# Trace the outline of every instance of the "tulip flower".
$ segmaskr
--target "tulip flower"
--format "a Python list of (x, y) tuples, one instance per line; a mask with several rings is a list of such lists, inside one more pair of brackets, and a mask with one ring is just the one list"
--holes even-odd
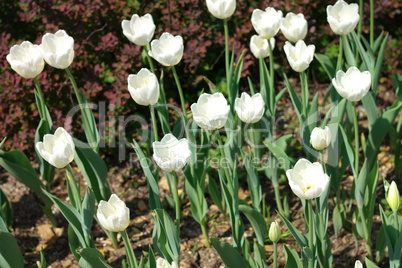
[(269, 7), (264, 10), (256, 9), (252, 12), (251, 21), (253, 26), (255, 30), (262, 38), (269, 39), (275, 36), (279, 30), (283, 15), (281, 11), (276, 11), (273, 7)]
[(269, 232), (268, 236), (271, 241), (275, 243), (276, 243), (280, 240), (281, 236), (281, 229), (277, 221), (276, 220), (270, 224)]
[(400, 200), (399, 191), (395, 182), (393, 180), (388, 190), (386, 195), (386, 199), (392, 211), (394, 211), (394, 212), (399, 210)]
[(34, 78), (42, 72), (44, 68), (44, 60), (38, 45), (34, 45), (28, 41), (24, 41), (19, 45), (15, 45), (10, 49), (10, 53), (5, 57), (11, 66), (11, 68), (15, 71), (21, 76), (28, 79), (30, 78)]
[(282, 19), (280, 28), (282, 33), (286, 38), (288, 40), (291, 42), (296, 43), (296, 42), (305, 38), (307, 34), (307, 21), (304, 17), (304, 15), (300, 13), (296, 15), (295, 13), (290, 12)]
[(331, 141), (331, 133), (328, 126), (326, 126), (325, 129), (322, 129), (318, 127), (316, 127), (312, 130), (310, 138), (310, 142), (314, 149), (315, 148), (317, 150), (322, 150), (326, 148), (327, 148)]
[(206, 0), (207, 7), (210, 13), (214, 16), (219, 19), (224, 19), (228, 18), (233, 15), (234, 12), (236, 8), (236, 0)]
[(183, 54), (184, 47), (183, 43), (183, 39), (180, 35), (174, 36), (171, 34), (166, 32), (161, 35), (160, 39), (156, 39), (151, 42), (151, 49), (148, 53), (149, 55), (161, 64), (165, 66), (173, 66), (179, 63), (182, 58)]
[(126, 205), (116, 194), (112, 194), (107, 202), (103, 200), (100, 201), (97, 212), (97, 217), (101, 226), (105, 229), (114, 232), (119, 232), (125, 230), (129, 224), (130, 220), (129, 213), (129, 209)]
[(315, 50), (315, 46), (313, 45), (306, 46), (305, 42), (303, 40), (299, 40), (294, 47), (290, 42), (286, 41), (285, 43), (284, 50), (290, 65), (294, 71), (298, 72), (302, 72), (306, 70), (309, 66), (310, 63), (313, 59)]
[(36, 142), (36, 148), (39, 154), (49, 163), (57, 168), (63, 168), (73, 161), (74, 157), (75, 147), (73, 140), (71, 136), (63, 127), (58, 127), (55, 132), (54, 135), (50, 134), (46, 134), (43, 138), (43, 142)]
[(69, 67), (73, 60), (74, 56), (74, 39), (70, 36), (63, 30), (58, 30), (55, 34), (47, 33), (42, 38), (42, 44), (39, 46), (41, 50), (46, 63), (55, 68), (62, 69)]
[(123, 34), (133, 43), (140, 46), (144, 46), (148, 44), (151, 40), (153, 36), (156, 27), (153, 20), (152, 16), (150, 14), (146, 14), (141, 17), (135, 13), (130, 20), (123, 20), (121, 24), (123, 30)]
[(320, 196), (326, 190), (329, 185), (330, 180), (328, 175), (324, 173), (322, 165), (318, 162), (312, 163), (306, 159), (300, 159), (295, 165), (293, 169), (286, 170), (286, 173), (290, 186), (295, 195), (302, 199), (312, 199)]
[(153, 149), (154, 151), (153, 158), (159, 167), (163, 170), (167, 172), (176, 171), (182, 169), (190, 159), (191, 153), (189, 146), (188, 140), (185, 138), (179, 140), (171, 134), (166, 134), (160, 142), (153, 142)]
[(130, 74), (128, 77), (128, 89), (131, 96), (137, 104), (146, 106), (150, 105), (154, 105), (158, 101), (159, 95), (159, 83), (156, 75), (151, 72), (146, 68), (142, 68), (137, 74)]
[(169, 264), (169, 263), (166, 259), (162, 258), (158, 258), (156, 262), (156, 268), (178, 268), (178, 264), (177, 263), (173, 261), (172, 264)]
[[(251, 51), (256, 58), (265, 58), (269, 56), (270, 55), (270, 51), (269, 47), (268, 40), (261, 37), (257, 35), (253, 35), (251, 38), (250, 43), (250, 47)], [(275, 46), (275, 41), (274, 37), (269, 39), (271, 45), (271, 49), (273, 50)]]
[(204, 129), (208, 130), (212, 130), (222, 128), (225, 124), (227, 120), (230, 109), (230, 107), (227, 102), (222, 93), (218, 92), (213, 94), (204, 93), (198, 98), (197, 103), (193, 103), (190, 108), (193, 114), (194, 121), (196, 122), (198, 126)]
[(334, 6), (331, 5), (327, 6), (327, 20), (332, 30), (335, 34), (342, 35), (346, 35), (350, 33), (355, 28), (358, 23), (360, 18), (359, 13), (359, 9), (358, 5), (354, 3), (348, 4), (342, 0), (338, 0)]
[(350, 67), (346, 73), (341, 70), (338, 71), (335, 78), (332, 79), (332, 83), (335, 88), (339, 94), (344, 98), (350, 101), (355, 102), (361, 100), (368, 92), (370, 88), (371, 84), (371, 76), (370, 72), (366, 71), (360, 72), (360, 70), (355, 67)]
[(354, 268), (363, 268), (363, 264), (358, 260), (356, 260)]
[(240, 120), (246, 123), (255, 123), (259, 121), (262, 117), (264, 113), (265, 109), (264, 106), (265, 104), (262, 97), (260, 93), (258, 93), (250, 97), (250, 95), (244, 92), (243, 91), (240, 98), (236, 98), (235, 101), (235, 110)]

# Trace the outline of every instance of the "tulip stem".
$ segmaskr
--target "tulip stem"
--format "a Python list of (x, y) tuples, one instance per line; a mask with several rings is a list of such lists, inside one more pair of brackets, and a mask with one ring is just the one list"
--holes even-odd
[(152, 120), (154, 136), (154, 141), (158, 141), (159, 140), (158, 135), (158, 131), (157, 124), (156, 120), (155, 113), (154, 105), (149, 105), (149, 106)]
[(314, 227), (314, 219), (312, 206), (313, 206), (312, 200), (310, 199), (311, 200), (307, 200), (308, 214), (307, 216), (308, 220), (308, 241), (309, 247), (313, 255), (313, 259), (309, 261), (309, 267), (312, 268), (314, 267), (315, 258), (314, 241), (315, 234)]
[(124, 230), (120, 232), (124, 242), (126, 255), (128, 262), (128, 264), (129, 268), (136, 268), (138, 267), (135, 255), (129, 238), (126, 230)]
[(357, 175), (359, 168), (359, 130), (358, 119), (356, 109), (356, 104), (357, 103), (353, 102), (353, 121), (354, 127), (355, 145), (355, 157), (354, 168)]
[(155, 70), (152, 59), (149, 55), (148, 52), (150, 49), (150, 47), (148, 43), (144, 48), (147, 59), (152, 72), (153, 73), (155, 74)]
[(276, 268), (277, 266), (277, 243), (275, 242), (273, 242), (273, 249), (274, 247), (273, 256), (273, 267)]
[(82, 211), (81, 203), (81, 199), (79, 187), (78, 187), (73, 174), (74, 174), (70, 164), (69, 163), (66, 167), (67, 183), (68, 189), (68, 193), (70, 200), (70, 201), (75, 208), (80, 212)]
[(343, 51), (343, 45), (341, 35), (339, 38), (339, 50), (337, 64), (336, 71), (340, 70), (342, 69)]
[(358, 205), (358, 209), (361, 219), (363, 227), (363, 232), (365, 237), (366, 251), (367, 249), (368, 258), (371, 260), (373, 260), (373, 258), (371, 246), (371, 234), (368, 229), (367, 227), (367, 223), (363, 208), (364, 207), (362, 207)]
[(206, 246), (208, 248), (210, 248), (210, 244), (209, 237), (207, 229), (207, 224), (205, 220), (203, 220), (200, 224), (202, 233), (204, 237)]
[(174, 66), (171, 66), (171, 67), (174, 77), (178, 90), (181, 103), (184, 119), (185, 125), (187, 125), (187, 114), (186, 110), (185, 101), (181, 85), (178, 75)]
[(302, 108), (302, 111), (305, 117), (307, 118), (307, 109), (309, 101), (309, 95), (308, 86), (307, 75), (305, 71), (304, 71), (300, 73), (301, 87)]
[(370, 0), (370, 47), (373, 51), (374, 49), (374, 0)]
[(229, 34), (228, 23), (227, 19), (225, 19), (223, 20), (224, 26), (225, 46), (225, 62), (226, 76), (228, 93), (230, 102), (230, 106), (233, 107), (233, 97), (235, 96), (231, 96), (231, 79), (230, 66), (229, 47)]
[(46, 104), (44, 99), (43, 92), (41, 88), (40, 84), (37, 78), (35, 77), (33, 80), (36, 88), (36, 92), (38, 97), (37, 101), (37, 105), (40, 116), (44, 121), (49, 121), (50, 119), (50, 122), (47, 122), (48, 126), (49, 126), (49, 130), (51, 130), (53, 126), (53, 122), (51, 120), (50, 116), (46, 107)]
[(95, 220), (103, 230), (107, 236), (108, 236), (111, 241), (114, 248), (114, 249), (118, 249), (117, 234), (116, 232), (112, 232), (102, 227), (102, 225), (100, 224), (96, 213), (95, 212), (94, 218)]
[(177, 231), (179, 235), (180, 233), (180, 223), (181, 213), (180, 200), (178, 190), (178, 178), (176, 172), (173, 172), (171, 173), (172, 177), (171, 185), (171, 189), (173, 196), (175, 205), (176, 223)]
[(269, 53), (270, 51), (269, 58), (269, 69), (270, 67), (269, 88), (270, 100), (269, 104), (271, 113), (271, 116), (273, 116), (275, 111), (274, 104), (275, 95), (274, 82), (274, 70), (273, 51), (270, 40), (268, 38)]

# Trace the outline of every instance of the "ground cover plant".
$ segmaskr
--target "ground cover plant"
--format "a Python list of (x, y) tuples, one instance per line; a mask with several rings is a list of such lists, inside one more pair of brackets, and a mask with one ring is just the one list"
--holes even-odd
[[(30, 37), (8, 47), (9, 34), (3, 34), (3, 44), (6, 48), (2, 91), (3, 121), (21, 129), (3, 138), (0, 145), (0, 165), (7, 173), (26, 186), (34, 196), (44, 230), (52, 230), (52, 239), (64, 238), (59, 251), (70, 252), (70, 262), (60, 262), (60, 255), (46, 247), (50, 240), (36, 248), (36, 255), (30, 256), (15, 228), (21, 217), (12, 207), (10, 187), (2, 183), (0, 198), (1, 267), (39, 266), (126, 267), (297, 267), (335, 267), (341, 265), (373, 267), (400, 267), (402, 252), (402, 219), (400, 212), (401, 161), (400, 156), (401, 137), (402, 77), (397, 71), (398, 58), (387, 57), (401, 54), (392, 48), (398, 41), (390, 36), (381, 20), (379, 10), (390, 6), (398, 10), (398, 3), (390, 1), (377, 8), (374, 1), (350, 3), (341, 0), (327, 5), (320, 14), (319, 3), (253, 2), (237, 2), (232, 0), (176, 1), (150, 3), (111, 1), (68, 3), (56, 1), (3, 4), (2, 9), (19, 9), (18, 23), (39, 20), (44, 31), (39, 34), (29, 27), (19, 27), (15, 34)], [(337, 254), (336, 249), (348, 236), (355, 245), (355, 255)], [(67, 13), (77, 24), (47, 23), (47, 17)], [(117, 181), (115, 175), (125, 171), (108, 169), (112, 163), (129, 166), (128, 177)], [(24, 106), (12, 99), (24, 88), (32, 89), (21, 94), (28, 96)], [(84, 23), (94, 31), (82, 39)], [(20, 115), (22, 121), (13, 125), (13, 118)], [(133, 203), (133, 196), (142, 196), (141, 202)], [(220, 221), (226, 232), (216, 231)], [(17, 145), (30, 137), (31, 144)], [(100, 38), (97, 44), (91, 39), (94, 34)], [(26, 119), (30, 112), (37, 121)], [(46, 10), (50, 12), (44, 16), (36, 15)], [(387, 13), (392, 19), (398, 11)], [(74, 30), (81, 41), (77, 45)], [(188, 257), (197, 254), (197, 260)], [(106, 97), (102, 102), (99, 93)]]

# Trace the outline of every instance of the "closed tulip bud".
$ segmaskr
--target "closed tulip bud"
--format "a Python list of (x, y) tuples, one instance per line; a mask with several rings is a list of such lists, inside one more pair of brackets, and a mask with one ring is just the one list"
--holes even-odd
[(36, 148), (39, 154), (49, 163), (57, 168), (63, 168), (73, 161), (74, 157), (75, 147), (73, 140), (71, 136), (63, 127), (58, 127), (55, 132), (54, 135), (50, 134), (46, 134), (43, 138), (43, 142), (36, 142)]
[(131, 96), (137, 104), (147, 106), (156, 104), (158, 100), (159, 96), (159, 83), (156, 75), (151, 72), (146, 68), (142, 68), (137, 74), (130, 74), (128, 78), (128, 89)]
[(288, 40), (291, 42), (296, 43), (296, 42), (305, 38), (307, 34), (307, 21), (304, 17), (304, 15), (300, 13), (296, 15), (295, 13), (290, 12), (282, 19), (280, 28), (282, 33), (286, 38)]
[(331, 133), (328, 126), (326, 126), (325, 129), (322, 129), (318, 127), (315, 127), (311, 133), (310, 140), (311, 145), (317, 150), (322, 150), (328, 147), (331, 141)]
[(213, 130), (222, 128), (225, 124), (227, 120), (230, 109), (230, 107), (227, 102), (222, 93), (218, 92), (213, 94), (204, 93), (198, 98), (197, 103), (193, 103), (190, 108), (193, 114), (194, 121), (196, 122), (199, 127), (208, 130)]
[(169, 264), (169, 263), (166, 259), (162, 258), (158, 258), (156, 262), (156, 268), (179, 268), (177, 263), (173, 261), (172, 264)]
[(363, 268), (363, 267), (362, 263), (358, 260), (356, 260), (354, 268)]
[(318, 162), (312, 163), (306, 159), (300, 159), (295, 165), (293, 169), (286, 170), (286, 175), (288, 179), (290, 187), (295, 195), (302, 199), (312, 199), (321, 196), (324, 191), (328, 188), (330, 180), (328, 175), (324, 173), (322, 165)]
[(124, 231), (128, 227), (130, 220), (129, 213), (129, 209), (126, 205), (116, 194), (112, 194), (107, 202), (103, 200), (100, 201), (97, 212), (97, 217), (101, 226), (107, 230), (113, 232), (117, 232)]
[(215, 17), (219, 19), (224, 19), (228, 18), (233, 15), (234, 12), (236, 8), (236, 1), (234, 0), (206, 0), (207, 7), (210, 13)]
[(154, 151), (153, 158), (159, 167), (166, 172), (177, 171), (183, 168), (190, 159), (191, 153), (189, 146), (188, 140), (184, 138), (179, 140), (171, 134), (166, 134), (160, 142), (153, 142), (152, 146)]
[(386, 199), (392, 211), (397, 211), (399, 210), (400, 200), (399, 191), (395, 182), (393, 180), (390, 186), (386, 195)]
[(10, 53), (5, 57), (11, 66), (11, 68), (15, 71), (21, 76), (28, 79), (30, 78), (34, 78), (42, 72), (44, 68), (44, 60), (38, 45), (34, 45), (28, 41), (24, 41), (19, 45), (15, 45), (10, 49)]
[[(270, 52), (268, 40), (261, 37), (257, 35), (253, 35), (251, 38), (250, 43), (250, 47), (251, 51), (256, 58), (265, 58), (269, 56)], [(275, 46), (275, 40), (276, 39), (273, 38), (269, 39), (271, 45), (271, 49), (273, 50)]]
[(269, 230), (269, 235), (268, 233), (269, 238), (272, 242), (276, 243), (280, 240), (281, 236), (281, 229), (277, 221), (275, 219), (275, 221), (271, 223)]
[(287, 57), (289, 63), (293, 70), (297, 72), (302, 72), (306, 70), (313, 59), (315, 50), (315, 46), (313, 45), (306, 46), (305, 42), (302, 40), (299, 40), (294, 47), (290, 42), (286, 41), (285, 43), (284, 50)]
[(151, 42), (151, 50), (147, 53), (161, 64), (165, 66), (173, 66), (179, 63), (182, 58), (184, 49), (183, 40), (180, 35), (174, 36), (171, 34), (166, 32), (161, 35), (160, 40), (156, 39)]
[(335, 34), (342, 35), (346, 35), (350, 33), (355, 28), (358, 23), (360, 18), (359, 13), (359, 9), (358, 5), (354, 3), (348, 4), (342, 0), (338, 0), (334, 6), (331, 5), (327, 6), (327, 20), (332, 30)]
[(250, 97), (250, 95), (244, 92), (243, 91), (240, 98), (236, 98), (235, 101), (235, 110), (240, 120), (246, 123), (255, 123), (259, 121), (262, 117), (264, 113), (265, 109), (264, 106), (265, 104), (260, 93), (258, 93)]
[(273, 7), (269, 7), (264, 10), (256, 9), (252, 13), (251, 20), (253, 27), (255, 30), (262, 38), (269, 39), (273, 37), (278, 33), (283, 16), (282, 11), (276, 11)]
[(135, 13), (130, 20), (123, 20), (121, 24), (123, 30), (123, 34), (133, 43), (140, 46), (144, 46), (148, 44), (151, 40), (153, 36), (156, 27), (153, 20), (152, 16), (150, 14), (146, 14), (141, 17)]
[(340, 95), (344, 98), (350, 101), (355, 102), (361, 100), (368, 92), (370, 88), (371, 84), (371, 76), (370, 72), (366, 71), (360, 72), (360, 70), (355, 67), (350, 67), (346, 73), (341, 70), (338, 71), (335, 78), (332, 79), (332, 83), (335, 88)]
[(48, 33), (44, 35), (42, 39), (42, 43), (39, 47), (41, 48), (43, 56), (46, 62), (52, 67), (60, 69), (64, 69), (70, 66), (73, 60), (74, 56), (74, 39), (70, 36), (63, 30), (59, 30), (54, 34)]

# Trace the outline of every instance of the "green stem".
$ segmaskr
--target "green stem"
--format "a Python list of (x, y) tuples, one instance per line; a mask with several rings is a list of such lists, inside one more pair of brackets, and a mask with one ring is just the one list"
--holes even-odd
[(154, 137), (154, 141), (158, 141), (159, 140), (158, 135), (158, 131), (156, 119), (154, 106), (152, 105), (149, 106), (152, 120), (153, 126)]
[(151, 69), (151, 72), (155, 74), (155, 71), (152, 59), (149, 55), (148, 52), (150, 49), (150, 45), (148, 44), (144, 47), (144, 51), (145, 50), (148, 63)]
[(111, 241), (114, 248), (114, 249), (118, 249), (117, 233), (116, 232), (112, 232), (102, 227), (99, 223), (99, 221), (95, 212), (94, 218), (99, 225), (103, 230), (107, 236), (108, 236)]
[(307, 75), (304, 71), (300, 73), (301, 87), (302, 106), (302, 110), (305, 117), (307, 118), (307, 111), (309, 100), (309, 93), (308, 88)]
[(69, 163), (66, 167), (67, 182), (70, 186), (70, 188), (72, 191), (70, 199), (70, 201), (75, 208), (80, 212), (82, 211), (81, 202), (81, 197), (80, 193), (79, 186), (77, 186), (77, 182), (76, 182), (73, 174), (74, 174), (70, 164)]
[(339, 51), (338, 55), (336, 71), (340, 70), (342, 69), (343, 59), (343, 45), (341, 35), (339, 38)]
[(137, 268), (138, 266), (131, 243), (126, 230), (124, 230), (120, 232), (124, 242), (126, 255), (128, 262), (128, 267), (131, 268)]
[[(224, 28), (225, 44), (225, 65), (226, 73), (227, 87), (229, 96), (229, 100), (232, 101), (231, 90), (231, 79), (230, 66), (229, 47), (229, 36), (228, 23), (227, 19), (225, 19), (223, 20), (224, 24)], [(232, 107), (232, 102), (231, 105)]]
[(357, 115), (356, 110), (356, 103), (353, 102), (353, 118), (354, 128), (355, 146), (355, 167), (354, 166), (356, 173), (357, 173), (359, 169), (359, 128)]
[(374, 0), (370, 0), (370, 46), (373, 51), (374, 49)]
[(204, 236), (206, 247), (209, 248), (211, 247), (209, 239), (209, 237), (207, 229), (207, 225), (205, 221), (202, 221), (204, 222), (200, 222), (202, 223), (200, 224), (203, 236)]
[(187, 114), (186, 110), (185, 101), (181, 85), (180, 81), (175, 68), (176, 67), (172, 66), (171, 67), (174, 77), (178, 90), (181, 103), (183, 115), (185, 120), (185, 125), (187, 122)]
[(275, 241), (273, 244), (274, 251), (273, 260), (273, 267), (276, 268), (277, 266), (277, 244)]
[(368, 229), (367, 227), (367, 223), (365, 215), (362, 207), (358, 207), (358, 209), (361, 219), (363, 223), (363, 232), (365, 236), (366, 239), (367, 237), (367, 240), (365, 240), (366, 248), (369, 260), (373, 260), (373, 258), (371, 246), (371, 234)]
[[(219, 146), (221, 157), (222, 159), (226, 158), (225, 156), (223, 143), (220, 135), (219, 130), (217, 130), (218, 136), (217, 134), (217, 138)], [(227, 165), (224, 165), (224, 170), (227, 181), (228, 182), (232, 183), (232, 181)], [(231, 185), (233, 184), (229, 184)]]
[[(393, 211), (393, 214), (395, 222), (395, 226), (394, 226), (397, 232), (399, 232), (399, 223), (398, 210), (394, 210), (396, 211)], [(402, 235), (402, 233), (398, 234), (401, 235)]]
[(46, 120), (47, 119), (46, 115), (45, 102), (42, 90), (40, 86), (40, 84), (37, 78), (36, 77), (33, 79), (39, 98), (40, 103), (41, 104), (37, 103), (38, 110), (41, 118), (42, 119)]
[(275, 115), (274, 114), (274, 99), (275, 94), (274, 83), (274, 61), (273, 52), (270, 40), (268, 38), (269, 52), (270, 52), (269, 57), (269, 68), (270, 73), (269, 82), (269, 91), (270, 97), (269, 108), (271, 112), (271, 116)]
[(314, 240), (315, 234), (314, 225), (314, 221), (312, 205), (312, 200), (307, 200), (308, 214), (308, 243), (309, 247), (312, 252), (313, 256), (313, 258), (310, 262), (309, 260), (309, 267), (312, 268), (314, 267), (315, 257)]
[(280, 194), (279, 187), (278, 183), (273, 183), (274, 189), (275, 198), (278, 209), (281, 215), (285, 215), (283, 216), (288, 217), (287, 213), (285, 213), (284, 208), (283, 208), (281, 199)]
[(363, 4), (364, 6), (363, 0), (359, 0), (359, 15), (360, 17), (358, 25), (358, 31), (357, 36), (358, 34), (358, 39), (360, 42), (362, 28), (363, 16), (364, 15), (363, 12)]
[(176, 223), (176, 226), (178, 234), (180, 234), (180, 227), (181, 211), (180, 200), (178, 192), (178, 178), (176, 173), (174, 172), (171, 173), (172, 177), (171, 185), (172, 189), (171, 189), (173, 196), (175, 204)]

